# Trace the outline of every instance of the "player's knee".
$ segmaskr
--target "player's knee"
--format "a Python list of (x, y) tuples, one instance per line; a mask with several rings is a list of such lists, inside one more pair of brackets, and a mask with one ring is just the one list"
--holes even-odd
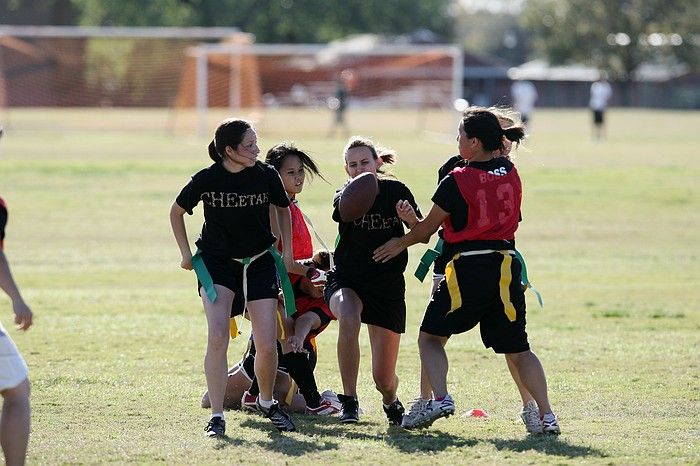
[(419, 333), (418, 341), (419, 347), (429, 346), (434, 345), (441, 345), (441, 337), (423, 332)]
[(273, 357), (277, 355), (277, 350), (276, 341), (266, 342), (260, 342), (256, 341), (256, 358), (260, 357), (261, 358), (266, 360)]
[(225, 351), (228, 347), (229, 337), (230, 339), (229, 333), (221, 330), (214, 329), (209, 331), (208, 336), (208, 349), (212, 351), (218, 351), (216, 352)]
[(28, 378), (25, 378), (21, 383), (16, 386), (2, 391), (2, 395), (6, 404), (17, 405), (28, 404), (29, 400), (30, 390), (30, 386)]
[(373, 374), (376, 389), (382, 393), (391, 392), (395, 391), (398, 384), (398, 377), (394, 374)]
[(339, 314), (338, 319), (339, 324), (342, 328), (344, 326), (353, 327), (359, 327), (361, 324), (361, 320), (360, 311), (350, 307), (344, 307)]

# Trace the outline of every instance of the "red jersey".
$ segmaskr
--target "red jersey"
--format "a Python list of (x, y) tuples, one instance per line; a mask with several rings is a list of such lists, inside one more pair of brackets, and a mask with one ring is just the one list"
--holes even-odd
[(292, 225), (292, 233), (293, 255), (295, 260), (310, 259), (313, 255), (313, 245), (311, 236), (298, 204), (295, 200), (291, 201), (290, 206)]
[(467, 227), (456, 232), (449, 217), (444, 222), (444, 238), (447, 242), (454, 243), (477, 240), (513, 240), (519, 223), (522, 198), (522, 186), (517, 170), (514, 165), (508, 172), (504, 167), (491, 171), (485, 171), (469, 166), (457, 168), (451, 172), (455, 180), (464, 201), (468, 207)]
[[(301, 210), (294, 199), (290, 204), (290, 208), (292, 220), (292, 227), (293, 255), (295, 260), (310, 259), (313, 255), (313, 244), (311, 236)], [(308, 295), (296, 293), (295, 298), (295, 303), (297, 311), (294, 316), (294, 319), (308, 312), (314, 308), (318, 308), (331, 319), (335, 321), (335, 318), (328, 308), (323, 298), (314, 298)], [(327, 322), (317, 329), (310, 331), (305, 340), (310, 341), (327, 327)], [(299, 275), (289, 273), (290, 281), (295, 284), (300, 280), (305, 279)]]

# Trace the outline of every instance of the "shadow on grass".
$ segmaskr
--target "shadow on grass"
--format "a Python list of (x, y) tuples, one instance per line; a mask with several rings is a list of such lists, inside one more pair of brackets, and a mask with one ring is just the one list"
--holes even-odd
[(594, 456), (602, 458), (608, 455), (601, 451), (591, 447), (575, 445), (569, 443), (557, 436), (545, 435), (531, 435), (523, 439), (502, 439), (498, 438), (484, 439), (483, 441), (492, 443), (499, 450), (508, 450), (516, 452), (524, 452), (534, 450), (549, 455), (553, 455), (571, 458), (586, 457)]
[[(304, 422), (295, 416), (294, 420), (298, 429), (294, 434), (278, 432), (269, 420), (261, 417), (247, 419), (241, 422), (241, 426), (268, 432), (268, 441), (246, 441), (247, 445), (255, 444), (261, 448), (286, 455), (299, 457), (314, 452), (335, 450), (339, 449), (339, 442), (332, 440), (321, 439), (320, 437), (338, 437), (332, 430), (324, 427), (331, 427), (338, 424), (334, 419), (314, 418), (314, 424)], [(299, 440), (298, 434), (310, 437), (310, 440)]]
[(456, 436), (441, 430), (436, 429), (426, 430), (416, 430), (408, 431), (399, 427), (390, 427), (387, 442), (389, 444), (398, 450), (405, 453), (412, 453), (419, 452), (423, 454), (430, 453), (438, 453), (452, 447), (460, 448), (463, 447), (473, 447), (480, 441), (476, 439)]
[[(336, 418), (314, 417), (307, 420), (303, 417), (296, 417), (297, 432), (292, 435), (277, 432), (269, 421), (263, 418), (250, 418), (242, 422), (241, 426), (260, 430), (268, 431), (269, 441), (246, 441), (248, 445), (255, 443), (261, 448), (291, 456), (302, 456), (308, 453), (341, 449), (343, 440), (356, 440), (372, 442), (382, 442), (402, 452), (439, 452), (451, 447), (470, 447), (476, 444), (477, 440), (458, 437), (440, 430), (424, 431), (419, 435), (394, 426), (385, 427), (372, 423), (350, 424), (340, 424)], [(299, 440), (298, 434), (309, 437), (311, 441)]]
[[(574, 445), (556, 436), (533, 435), (520, 439), (463, 437), (438, 429), (408, 431), (399, 427), (391, 426), (384, 427), (375, 423), (341, 424), (337, 419), (318, 416), (298, 416), (294, 418), (298, 430), (292, 434), (278, 432), (268, 419), (261, 417), (250, 417), (241, 422), (241, 426), (267, 432), (268, 441), (252, 441), (248, 439), (244, 442), (239, 439), (222, 439), (217, 447), (218, 449), (245, 444), (249, 446), (254, 443), (261, 448), (286, 455), (298, 457), (311, 453), (341, 449), (343, 440), (356, 440), (372, 442), (382, 442), (403, 453), (436, 454), (451, 448), (471, 448), (481, 443), (492, 443), (498, 451), (507, 450), (515, 452), (537, 451), (544, 454), (568, 458), (591, 457), (603, 458), (607, 456), (604, 452), (588, 446)], [(309, 439), (300, 439), (300, 435)]]
[(238, 438), (232, 438), (227, 435), (226, 437), (216, 439), (216, 443), (213, 448), (216, 450), (222, 450), (226, 448), (238, 446), (243, 446), (247, 444), (245, 440)]

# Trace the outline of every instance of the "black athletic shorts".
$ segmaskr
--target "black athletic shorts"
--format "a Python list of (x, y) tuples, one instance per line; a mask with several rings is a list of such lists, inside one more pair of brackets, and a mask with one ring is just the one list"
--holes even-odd
[(405, 295), (405, 282), (403, 273), (380, 277), (376, 277), (369, 275), (361, 279), (347, 277), (335, 270), (328, 272), (324, 293), (325, 300), (328, 304), (333, 294), (343, 288), (352, 289), (358, 296), (364, 305), (361, 314), (361, 322), (366, 324), (375, 325), (399, 333), (405, 333), (406, 312)]
[[(450, 312), (452, 304), (447, 278), (441, 281), (427, 308), (420, 330), (433, 335), (448, 336), (465, 332), (480, 324), (481, 338), (486, 348), (490, 347), (497, 353), (516, 353), (528, 350), (529, 346), (525, 329), (526, 319), (526, 309), (524, 292), (521, 286), (521, 264), (516, 258), (510, 255), (506, 259), (501, 253), (496, 252), (488, 254), (463, 256), (455, 261), (455, 266), (459, 296), (461, 296), (461, 306)], [(504, 260), (510, 260), (510, 265), (505, 280), (501, 284), (501, 268)], [(507, 307), (502, 298), (502, 293), (511, 304)], [(513, 322), (506, 314), (508, 308), (512, 312)]]
[(593, 118), (594, 124), (598, 125), (602, 125), (604, 122), (604, 112), (600, 110), (594, 110), (593, 113)]
[(441, 253), (435, 260), (433, 266), (433, 275), (445, 275), (445, 268), (447, 264), (451, 258)]
[[(231, 316), (242, 315), (244, 310), (243, 275), (243, 264), (233, 259), (227, 259), (202, 252), (202, 258), (214, 284), (220, 285), (232, 290), (235, 294), (231, 312)], [(279, 292), (279, 279), (274, 258), (267, 252), (251, 263), (247, 270), (247, 301), (253, 301), (263, 299), (277, 299)], [(198, 291), (202, 285), (198, 280)]]

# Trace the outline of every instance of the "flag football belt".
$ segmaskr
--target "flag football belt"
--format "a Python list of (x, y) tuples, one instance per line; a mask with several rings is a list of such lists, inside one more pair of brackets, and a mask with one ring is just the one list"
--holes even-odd
[(445, 239), (439, 238), (434, 248), (432, 249), (428, 249), (421, 258), (419, 264), (414, 273), (414, 275), (419, 281), (423, 282), (428, 272), (430, 267), (438, 257), (442, 254), (444, 242)]
[(521, 281), (522, 285), (526, 287), (526, 289), (531, 289), (535, 295), (541, 308), (543, 308), (543, 301), (541, 295), (537, 289), (531, 284), (528, 278), (526, 264), (524, 259), (521, 253), (516, 249), (514, 252), (516, 257), (520, 261), (521, 265)]
[[(243, 265), (243, 280), (244, 310), (247, 303), (247, 271), (250, 264), (265, 254), (269, 252), (275, 261), (280, 279), (285, 303), (285, 309), (288, 316), (292, 316), (296, 311), (293, 289), (282, 257), (275, 246), (271, 245), (269, 248), (253, 256), (241, 259), (232, 258)], [(202, 285), (208, 298), (211, 302), (215, 302), (217, 298), (217, 293), (212, 279), (201, 256), (201, 250), (198, 249), (192, 258), (192, 264), (198, 279)], [(234, 317), (230, 318), (230, 333), (233, 339), (240, 334)]]
[[(459, 287), (454, 261), (461, 257), (497, 253), (501, 254), (503, 258), (501, 266), (499, 285), (499, 291), (501, 300), (504, 306), (504, 312), (511, 323), (516, 320), (516, 311), (510, 299), (509, 289), (511, 281), (511, 276), (510, 271), (513, 257), (516, 257), (521, 262), (523, 271), (525, 271), (524, 259), (516, 250), (497, 250), (487, 249), (485, 250), (479, 250), (462, 252), (454, 255), (447, 265), (445, 272), (445, 279), (451, 302), (450, 309), (447, 314), (453, 312), (462, 306), (462, 299)], [(521, 273), (521, 280), (527, 280), (527, 273)], [(536, 290), (532, 289), (536, 293), (541, 306), (541, 298)], [(530, 284), (523, 281), (523, 285), (532, 288)]]
[[(422, 257), (414, 275), (422, 282), (427, 274), (430, 266), (442, 252), (444, 241), (441, 237), (433, 249), (428, 249)], [(521, 283), (527, 289), (531, 289), (535, 295), (541, 308), (543, 308), (543, 301), (540, 293), (531, 283), (528, 277), (526, 263), (521, 253), (517, 250), (513, 250), (513, 253), (520, 262), (521, 264)], [(496, 250), (487, 250), (491, 252)]]

